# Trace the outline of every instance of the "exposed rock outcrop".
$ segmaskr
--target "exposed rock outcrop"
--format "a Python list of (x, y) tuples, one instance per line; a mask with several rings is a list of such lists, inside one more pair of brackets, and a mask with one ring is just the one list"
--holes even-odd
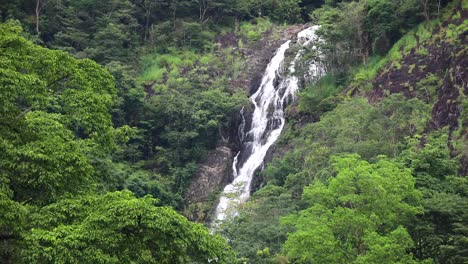
[[(449, 128), (449, 139), (466, 142), (468, 138), (467, 124), (462, 121), (463, 102), (468, 94), (468, 52), (468, 34), (465, 23), (468, 18), (468, 11), (460, 6), (453, 10), (452, 18), (445, 21), (433, 30), (431, 39), (421, 42), (417, 39), (418, 45), (402, 58), (397, 67), (390, 67), (383, 71), (373, 82), (374, 89), (366, 95), (371, 102), (381, 100), (386, 94), (401, 93), (407, 97), (418, 97), (426, 101), (425, 94), (430, 86), (434, 86), (436, 93), (427, 97), (435, 97), (431, 118), (427, 125), (426, 131), (438, 130), (445, 127)], [(449, 142), (453, 157), (459, 156), (461, 160), (461, 175), (468, 175), (468, 153), (460, 153), (464, 150), (457, 149)], [(430, 84), (429, 79), (435, 80)]]
[[(201, 222), (209, 222), (210, 214), (217, 202), (219, 194), (226, 185), (232, 181), (232, 165), (234, 157), (240, 149), (241, 144), (239, 138), (238, 127), (243, 121), (243, 117), (239, 114), (233, 118), (231, 123), (222, 133), (223, 140), (217, 148), (209, 153), (205, 159), (199, 165), (199, 169), (195, 174), (191, 184), (185, 194), (185, 207), (184, 214), (191, 220)], [(263, 74), (266, 67), (278, 47), (288, 39), (292, 38), (301, 30), (306, 26), (301, 25), (299, 26), (292, 26), (282, 30), (270, 31), (265, 33), (262, 39), (249, 46), (242, 48), (240, 53), (246, 61), (246, 67), (239, 73), (239, 77), (231, 82), (232, 89), (241, 89), (245, 91), (249, 94), (253, 94), (261, 83)], [(235, 35), (229, 34), (230, 36), (218, 37), (219, 47), (238, 49), (237, 45), (238, 41)], [(253, 107), (244, 105), (246, 130), (248, 131), (250, 126), (251, 120), (249, 120)], [(261, 182), (260, 178), (255, 185), (257, 188)], [(241, 164), (244, 157), (239, 157)]]
[(219, 146), (208, 154), (206, 158), (201, 164), (193, 180), (186, 193), (186, 207), (184, 211), (185, 215), (192, 221), (205, 221), (208, 217), (209, 213), (217, 199), (217, 195), (221, 190), (222, 186), (227, 185), (232, 179), (232, 175), (231, 170), (233, 158), (233, 152), (227, 146)]

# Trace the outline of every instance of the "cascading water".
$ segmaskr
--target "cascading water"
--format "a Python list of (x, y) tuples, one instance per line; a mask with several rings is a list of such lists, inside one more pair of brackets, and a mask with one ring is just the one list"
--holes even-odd
[[(299, 88), (299, 80), (296, 76), (292, 75), (296, 70), (296, 66), (303, 53), (302, 48), (297, 54), (287, 70), (290, 74), (285, 77), (280, 77), (283, 71), (282, 67), (284, 62), (286, 50), (290, 48), (291, 39), (282, 45), (276, 52), (266, 69), (260, 87), (250, 98), (251, 101), (255, 108), (253, 113), (250, 129), (246, 134), (244, 130), (245, 126), (244, 109), (241, 110), (242, 122), (239, 132), (239, 136), (244, 145), (243, 150), (236, 155), (233, 166), (233, 174), (234, 178), (233, 182), (225, 187), (214, 215), (214, 226), (228, 218), (237, 215), (239, 206), (247, 200), (250, 195), (251, 183), (255, 172), (262, 164), (269, 148), (273, 145), (280, 135), (285, 123), (284, 114), (284, 110)], [(298, 43), (304, 46), (308, 46), (314, 41), (318, 41), (315, 33), (319, 26), (313, 26), (298, 33)], [(312, 63), (308, 70), (308, 75), (318, 76), (322, 74), (323, 68), (317, 63)], [(248, 155), (242, 164), (238, 164), (240, 158), (238, 157)], [(240, 153), (245, 150), (247, 153)], [(279, 77), (280, 82), (277, 81)]]

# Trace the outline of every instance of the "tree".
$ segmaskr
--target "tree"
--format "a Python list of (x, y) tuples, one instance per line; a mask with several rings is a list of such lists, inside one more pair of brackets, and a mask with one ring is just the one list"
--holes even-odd
[[(0, 220), (0, 241), (8, 248), (20, 239), (20, 233), (27, 229), (23, 224), (30, 207), (41, 206), (54, 202), (64, 197), (88, 191), (100, 179), (93, 172), (89, 153), (105, 153), (115, 148), (115, 137), (121, 133), (113, 128), (109, 112), (115, 96), (115, 88), (111, 77), (104, 68), (89, 60), (77, 60), (60, 51), (52, 51), (33, 44), (21, 36), (21, 28), (14, 20), (0, 25), (0, 102), (2, 106), (0, 110), (0, 201), (3, 216)], [(0, 253), (5, 261), (10, 262), (13, 254), (13, 250)]]
[(435, 9), (437, 6), (437, 17), (439, 16), (441, 4), (441, 0), (419, 0), (419, 2), (422, 7), (422, 14), (426, 23), (426, 27), (428, 25), (430, 20), (431, 20), (431, 15), (432, 15), (434, 11), (431, 9)]
[(458, 175), (458, 161), (450, 155), (450, 151), (447, 145), (448, 137), (446, 130), (434, 132), (423, 139), (419, 136), (408, 139), (406, 149), (400, 157), (401, 162), (412, 169), (412, 172), (416, 179), (416, 185), (423, 195), (424, 214), (420, 215), (417, 221), (411, 224), (409, 230), (415, 242), (414, 253), (417, 257), (433, 259), (437, 263), (465, 263), (468, 259), (467, 243), (466, 241), (468, 217), (468, 201), (467, 197), (468, 183), (465, 177)]
[(43, 205), (55, 201), (61, 196), (86, 190), (92, 185), (91, 174), (93, 169), (86, 155), (90, 150), (90, 146), (86, 141), (75, 140), (72, 132), (59, 122), (63, 115), (46, 113), (41, 111), (33, 111), (25, 114), (25, 121), (20, 136), (23, 140), (10, 141), (2, 147), (2, 163), (0, 167), (3, 171), (0, 176), (9, 179), (9, 185), (14, 194), (13, 198), (18, 202)]
[(129, 191), (111, 193), (101, 196), (86, 196), (62, 200), (56, 204), (52, 204), (31, 215), (31, 221), (38, 227), (24, 235), (23, 249), (21, 253), (22, 259), (25, 263), (142, 263), (206, 263), (210, 261), (216, 261), (221, 264), (226, 260), (230, 251), (223, 238), (217, 235), (211, 235), (207, 228), (199, 224), (190, 223), (187, 219), (180, 215), (170, 208), (154, 206), (155, 200), (149, 196), (138, 199)]
[(144, 12), (145, 19), (144, 24), (144, 40), (147, 40), (149, 36), (149, 29), (151, 21), (151, 15), (156, 7), (156, 6), (160, 6), (163, 4), (163, 0), (141, 0), (136, 2), (137, 5), (143, 8)]
[(346, 155), (342, 157), (336, 157), (332, 159), (334, 168), (337, 173), (336, 177), (330, 178), (326, 185), (318, 181), (305, 188), (303, 195), (303, 199), (310, 207), (296, 214), (283, 218), (283, 224), (294, 226), (295, 231), (289, 234), (283, 249), (288, 256), (298, 263), (367, 263), (378, 260), (384, 263), (394, 263), (400, 261), (406, 263), (416, 263), (411, 256), (405, 253), (414, 244), (403, 226), (413, 219), (415, 215), (422, 211), (418, 204), (420, 200), (420, 193), (414, 189), (414, 179), (408, 170), (399, 168), (396, 164), (382, 157), (376, 164), (370, 164), (362, 159), (357, 155)]
[(399, 31), (401, 19), (398, 16), (398, 12), (394, 11), (398, 9), (398, 4), (393, 1), (383, 0), (369, 2), (368, 11), (365, 20), (366, 27), (369, 29), (370, 38), (372, 39), (372, 50), (374, 54), (385, 54), (390, 48), (392, 43), (396, 41), (400, 35)]
[(36, 29), (35, 27), (36, 33), (38, 33), (40, 32), (39, 27), (39, 19), (41, 11), (47, 4), (49, 2), (46, 0), (36, 0), (35, 14), (36, 20), (35, 25), (36, 23)]
[(367, 1), (351, 1), (330, 5), (326, 5), (312, 12), (312, 19), (317, 21), (322, 27), (320, 34), (325, 41), (325, 50), (330, 53), (332, 61), (330, 67), (334, 70), (336, 65), (340, 65), (341, 69), (348, 70), (348, 67), (355, 65), (357, 61), (361, 61), (365, 64), (368, 60), (371, 50), (368, 27), (367, 29), (365, 22), (366, 20), (368, 6)]
[[(117, 140), (126, 141), (132, 130), (127, 127), (113, 128), (110, 112), (115, 101), (116, 91), (112, 76), (102, 67), (88, 59), (78, 60), (61, 51), (53, 51), (35, 45), (20, 35), (21, 27), (15, 22), (0, 24), (0, 97), (2, 106), (0, 114), (0, 204), (2, 212), (0, 216), (0, 255), (2, 262), (9, 263), (129, 263), (133, 261), (140, 263), (204, 263), (215, 260), (222, 264), (230, 253), (224, 239), (210, 234), (202, 225), (192, 223), (169, 208), (155, 206), (158, 201), (148, 196), (138, 199), (129, 191), (108, 193), (104, 195), (97, 195), (101, 188), (105, 190), (111, 188), (114, 180), (108, 178), (115, 169), (106, 167), (109, 153), (117, 149)], [(173, 174), (181, 181), (192, 173), (181, 169)], [(149, 190), (156, 193), (163, 190), (158, 186), (148, 186)], [(110, 69), (119, 72), (118, 65), (111, 64)], [(224, 105), (220, 108), (212, 111), (225, 111)], [(222, 120), (217, 114), (211, 118)], [(177, 182), (179, 187), (186, 182)], [(212, 98), (208, 92), (205, 98)], [(130, 82), (128, 89), (134, 88)]]
[(24, 121), (25, 114), (32, 111), (44, 111), (63, 115), (62, 124), (72, 131), (78, 138), (87, 139), (92, 137), (97, 140), (111, 140), (111, 129), (112, 125), (110, 115), (108, 111), (115, 100), (116, 92), (112, 77), (108, 72), (91, 60), (77, 60), (63, 52), (48, 50), (35, 45), (20, 36), (21, 28), (13, 22), (0, 25), (0, 46), (4, 51), (0, 56), (3, 74), (0, 81), (3, 88), (0, 92), (3, 107), (0, 111), (2, 116), (0, 122), (3, 128), (14, 132), (14, 127)]
[(275, 17), (280, 21), (284, 21), (290, 23), (299, 23), (302, 21), (302, 17), (300, 4), (303, 0), (281, 0), (277, 2), (277, 6), (274, 9), (274, 17)]
[(241, 262), (265, 264), (268, 263), (276, 263), (273, 258), (281, 251), (281, 247), (286, 239), (286, 234), (290, 229), (288, 226), (280, 225), (279, 220), (281, 216), (285, 216), (293, 211), (294, 204), (290, 195), (284, 188), (268, 184), (254, 194), (248, 202), (244, 205), (240, 215), (232, 220), (221, 225), (220, 230), (229, 240), (234, 250), (238, 253), (238, 257)]
[(176, 21), (178, 12), (184, 9), (184, 8), (188, 8), (195, 4), (195, 0), (169, 0), (168, 3), (169, 10), (171, 11), (173, 27), (175, 28), (176, 26)]

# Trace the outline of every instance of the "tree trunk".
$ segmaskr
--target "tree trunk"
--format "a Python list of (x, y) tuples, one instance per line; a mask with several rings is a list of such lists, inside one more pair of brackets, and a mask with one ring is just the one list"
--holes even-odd
[(41, 7), (41, 3), (39, 2), (42, 0), (36, 0), (36, 6), (35, 10), (36, 20), (36, 33), (40, 34), (39, 33), (40, 31), (39, 24), (39, 19)]
[(429, 0), (422, 0), (423, 8), (423, 15), (425, 18), (425, 22), (427, 28), (428, 26), (430, 21), (429, 8)]
[(442, 0), (439, 0), (438, 3), (438, 9), (437, 14), (437, 18), (439, 18), (440, 13), (441, 1)]
[(175, 7), (173, 10), (173, 15), (172, 13), (173, 19), (173, 26), (175, 30), (176, 27), (176, 13), (177, 9)]
[(148, 9), (146, 11), (146, 18), (145, 25), (144, 40), (146, 41), (148, 39), (149, 23), (149, 17), (151, 13), (150, 11), (150, 7), (148, 7)]
[(200, 0), (199, 3), (199, 17), (200, 21), (202, 24), (206, 22), (207, 21), (206, 16), (207, 13), (209, 9), (209, 1), (207, 0)]

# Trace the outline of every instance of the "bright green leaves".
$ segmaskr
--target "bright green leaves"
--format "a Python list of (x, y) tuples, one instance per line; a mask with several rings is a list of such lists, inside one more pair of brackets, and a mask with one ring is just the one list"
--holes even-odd
[(73, 133), (58, 121), (63, 117), (58, 114), (50, 114), (39, 111), (34, 111), (25, 115), (25, 126), (22, 134), (23, 138), (22, 143), (5, 149), (4, 155), (0, 155), (3, 161), (2, 166), (10, 179), (10, 185), (15, 193), (14, 199), (18, 201), (41, 204), (56, 200), (59, 196), (69, 193), (74, 193), (83, 189), (88, 189), (91, 182), (90, 175), (93, 170), (86, 156), (88, 147), (85, 141), (75, 141)]
[(312, 139), (309, 141), (314, 141), (330, 147), (336, 153), (350, 152), (359, 154), (366, 158), (374, 157), (380, 155), (396, 156), (402, 147), (400, 143), (406, 135), (412, 135), (422, 132), (429, 117), (430, 107), (418, 99), (405, 99), (401, 94), (395, 94), (390, 96), (377, 105), (372, 105), (364, 98), (356, 98), (342, 103), (332, 111), (322, 116), (320, 122), (308, 125), (304, 134)]
[(412, 258), (403, 253), (412, 246), (412, 242), (405, 229), (400, 226), (413, 219), (416, 214), (422, 212), (419, 206), (420, 198), (420, 193), (414, 189), (414, 179), (409, 171), (401, 168), (394, 163), (382, 158), (376, 164), (371, 164), (363, 160), (357, 155), (348, 155), (333, 158), (333, 166), (337, 174), (335, 178), (330, 178), (327, 186), (318, 181), (304, 189), (303, 199), (310, 207), (294, 215), (289, 216), (283, 219), (284, 224), (294, 226), (296, 231), (290, 234), (284, 246), (284, 251), (298, 263), (363, 263), (367, 259), (385, 259), (386, 254), (390, 254), (398, 260), (394, 262), (389, 259), (382, 263), (394, 263), (403, 258)]
[(25, 237), (25, 249), (22, 253), (25, 261), (36, 263), (46, 263), (54, 261), (56, 263), (194, 263), (206, 263), (210, 260), (218, 259), (221, 264), (229, 251), (222, 237), (210, 234), (206, 228), (198, 224), (194, 224), (167, 207), (154, 207), (154, 200), (148, 196), (140, 199), (135, 198), (129, 191), (109, 193), (102, 196), (92, 196), (84, 197), (73, 200), (63, 200), (58, 203), (46, 207), (41, 210), (40, 215), (58, 215), (62, 221), (56, 221), (53, 217), (41, 218), (37, 219), (39, 226), (49, 227), (35, 229)]
[[(328, 189), (337, 202), (339, 206), (359, 211), (372, 219), (374, 214), (378, 217), (375, 223), (393, 228), (397, 225), (404, 223), (422, 210), (416, 206), (420, 199), (420, 193), (414, 189), (415, 180), (408, 169), (400, 169), (395, 163), (381, 158), (376, 164), (370, 164), (366, 161), (360, 160), (359, 156), (355, 155), (342, 158), (333, 158), (334, 169), (338, 172), (336, 177), (330, 179)], [(305, 188), (305, 200), (314, 203), (307, 199), (308, 188)]]
[(67, 89), (63, 91), (62, 97), (63, 103), (63, 110), (69, 116), (71, 116), (70, 121), (72, 127), (79, 130), (86, 136), (94, 133), (104, 135), (108, 132), (108, 128), (112, 126), (109, 111), (115, 99), (116, 92), (113, 80), (110, 74), (94, 62), (90, 60), (78, 60), (75, 65), (74, 73), (66, 83)]
[[(419, 192), (413, 191), (416, 180), (408, 169), (404, 169), (395, 163), (379, 156), (385, 155), (398, 157), (405, 146), (401, 143), (405, 137), (423, 132), (431, 107), (418, 99), (407, 99), (398, 94), (394, 94), (375, 104), (371, 104), (364, 98), (358, 97), (343, 101), (334, 109), (322, 115), (319, 121), (298, 129), (291, 128), (283, 139), (290, 150), (280, 159), (274, 159), (264, 172), (267, 183), (282, 186), (283, 190), (282, 195), (288, 195), (292, 198), (289, 205), (279, 208), (309, 208), (299, 213), (281, 219), (288, 225), (278, 229), (275, 217), (264, 225), (264, 229), (280, 230), (275, 233), (284, 234), (290, 227), (297, 230), (289, 234), (284, 250), (293, 261), (308, 263), (321, 259), (322, 263), (350, 263), (348, 250), (355, 253), (358, 243), (363, 245), (364, 237), (373, 230), (383, 237), (401, 225), (406, 227), (415, 219), (414, 215), (422, 211)], [(237, 228), (238, 234), (229, 237), (237, 240), (256, 241), (258, 237), (257, 232), (247, 231)], [(267, 241), (262, 248), (269, 247), (273, 254), (278, 253), (273, 246), (284, 242), (284, 236), (277, 235), (279, 241)], [(269, 220), (251, 218), (239, 225), (253, 227)], [(250, 260), (255, 259), (238, 245), (242, 243), (236, 241), (232, 245)], [(256, 202), (256, 206), (268, 207), (275, 203), (272, 197), (265, 202)], [(347, 153), (356, 153), (364, 158), (351, 155), (342, 157)], [(283, 211), (278, 217), (286, 216), (289, 212)], [(418, 140), (413, 147), (418, 150)], [(368, 252), (368, 246), (363, 248)]]
[[(447, 144), (448, 138), (447, 133), (443, 130), (429, 135), (422, 141), (420, 137), (408, 139), (407, 148), (401, 155), (400, 160), (411, 168), (416, 180), (416, 185), (423, 193), (424, 214), (419, 216), (418, 220), (410, 225), (410, 231), (415, 240), (422, 242), (416, 244), (414, 251), (418, 258), (431, 258), (440, 263), (462, 263), (468, 261), (467, 243), (466, 239), (468, 218), (468, 207), (467, 196), (468, 183), (465, 177), (457, 175), (459, 163), (456, 158), (452, 158)], [(424, 141), (424, 148), (420, 143)]]
[(15, 33), (19, 30), (12, 21), (0, 25), (0, 62), (2, 68), (0, 97), (2, 101), (2, 105), (0, 122), (9, 126), (13, 126), (22, 120), (26, 112), (38, 110), (62, 114), (61, 122), (74, 131), (76, 136), (83, 138), (87, 138), (93, 135), (101, 138), (108, 137), (112, 124), (110, 118), (109, 110), (115, 100), (116, 92), (111, 75), (96, 63), (89, 60), (77, 60), (60, 51), (53, 51), (34, 45)]
[[(128, 127), (113, 129), (109, 111), (115, 100), (116, 92), (112, 77), (104, 68), (89, 60), (77, 60), (63, 52), (49, 50), (35, 45), (20, 35), (21, 29), (14, 21), (0, 24), (0, 194), (0, 238), (2, 245), (0, 256), (2, 260), (17, 262), (18, 251), (21, 247), (14, 246), (23, 242), (23, 236), (30, 233), (35, 221), (24, 221), (31, 218), (31, 211), (36, 211), (41, 207), (78, 194), (88, 193), (93, 190), (105, 175), (96, 175), (90, 158), (91, 154), (95, 156), (103, 156), (116, 146), (116, 139), (125, 139), (131, 132)], [(60, 244), (60, 253), (76, 249), (77, 245), (69, 244), (74, 241), (66, 235), (71, 232), (82, 233), (73, 226), (68, 226), (54, 230), (58, 234), (52, 234), (46, 231), (51, 225), (46, 225), (44, 231), (36, 233), (48, 244)], [(39, 263), (56, 262), (71, 263), (70, 253), (66, 256), (55, 257), (51, 256), (43, 258)], [(57, 215), (51, 214), (47, 217), (52, 221), (62, 222)], [(69, 215), (73, 222), (80, 219), (79, 213)]]
[(400, 158), (409, 168), (411, 168), (418, 181), (419, 187), (434, 187), (419, 181), (422, 178), (426, 175), (430, 175), (435, 178), (441, 180), (448, 176), (456, 175), (458, 168), (457, 161), (450, 156), (450, 151), (447, 145), (448, 135), (442, 132), (436, 132), (424, 139), (424, 148), (421, 148), (421, 137), (417, 136), (412, 138), (408, 138), (407, 143), (407, 149), (402, 154)]
[(391, 232), (386, 236), (379, 235), (377, 232), (373, 232), (367, 235), (364, 239), (365, 244), (369, 245), (368, 252), (364, 255), (358, 256), (354, 263), (358, 264), (379, 263), (385, 264), (402, 263), (408, 264), (425, 263), (432, 263), (429, 261), (418, 261), (413, 259), (411, 255), (407, 254), (407, 250), (413, 246), (413, 242), (410, 236), (404, 227), (400, 226)]
[(344, 259), (343, 253), (338, 249), (339, 245), (338, 238), (334, 237), (333, 230), (325, 223), (330, 223), (332, 213), (323, 206), (318, 205), (300, 212), (300, 214), (295, 215), (291, 215), (282, 219), (282, 224), (294, 226), (297, 230), (289, 234), (288, 233), (288, 238), (282, 249), (287, 253), (288, 257), (295, 261), (295, 263), (342, 263)]
[(113, 148), (117, 133), (113, 129), (109, 111), (115, 98), (116, 93), (112, 77), (101, 67), (89, 60), (77, 60), (60, 51), (52, 51), (33, 44), (19, 35), (22, 29), (13, 22), (9, 22), (0, 25), (0, 62), (2, 66), (0, 78), (0, 95), (2, 106), (0, 113), (1, 162), (0, 164), (2, 181), (7, 183), (5, 190), (13, 193), (12, 198), (17, 201), (38, 204), (45, 204), (54, 201), (63, 195), (90, 189), (92, 181), (91, 174), (93, 170), (87, 155), (91, 152), (104, 152)]

